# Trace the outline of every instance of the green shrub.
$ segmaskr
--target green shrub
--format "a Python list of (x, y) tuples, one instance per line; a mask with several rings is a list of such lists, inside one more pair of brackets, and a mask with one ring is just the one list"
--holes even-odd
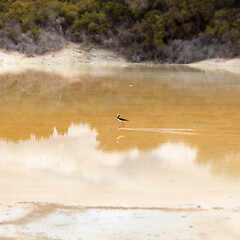
[(65, 1), (65, 3), (59, 6), (59, 16), (64, 17), (66, 25), (67, 26), (71, 26), (77, 18), (77, 14), (78, 8), (75, 6), (71, 4), (67, 4)]
[(34, 21), (35, 9), (32, 2), (30, 1), (22, 1), (18, 0), (8, 5), (9, 7), (7, 15), (8, 18), (14, 18), (19, 21), (22, 27), (23, 31), (25, 31), (27, 30), (34, 25)]
[(110, 2), (106, 2), (103, 6), (103, 9), (106, 14), (116, 22), (122, 21), (120, 20), (126, 21), (126, 18), (130, 17), (131, 13), (129, 9), (125, 6), (124, 5), (117, 2), (109, 1)]
[(81, 15), (79, 19), (75, 21), (75, 25), (74, 28), (78, 35), (82, 30), (84, 30), (88, 32), (86, 33), (93, 34), (103, 34), (107, 35), (108, 30), (110, 26), (109, 25), (107, 22), (106, 16), (105, 13), (101, 12), (99, 13), (95, 12), (89, 13), (90, 12), (86, 12), (82, 15)]
[[(129, 53), (145, 52), (147, 56), (155, 56), (155, 52), (161, 51), (168, 43), (178, 39), (185, 40), (191, 40), (200, 36), (203, 41), (227, 43), (235, 48), (239, 48), (240, 29), (240, 0), (132, 0), (26, 0), (0, 0), (0, 29), (6, 29), (11, 40), (17, 42), (19, 32), (14, 25), (21, 26), (23, 32), (31, 31), (35, 39), (39, 37), (40, 32), (50, 27), (61, 33), (63, 32), (67, 38), (76, 41), (80, 40), (79, 36), (84, 34), (92, 39), (104, 38), (112, 38), (109, 42), (112, 46), (121, 45), (121, 49), (125, 49)], [(148, 52), (154, 53), (149, 55)]]
[(240, 35), (240, 9), (234, 9), (230, 10), (222, 9), (217, 11), (216, 11), (213, 19), (207, 27), (205, 33), (222, 40), (223, 41), (235, 41), (239, 39)]
[(40, 32), (40, 29), (35, 26), (35, 27), (31, 29), (31, 31), (35, 38), (38, 38), (40, 34), (41, 30)]

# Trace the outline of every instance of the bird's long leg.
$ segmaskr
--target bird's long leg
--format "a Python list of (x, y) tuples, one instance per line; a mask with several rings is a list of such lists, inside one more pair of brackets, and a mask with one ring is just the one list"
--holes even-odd
[(122, 122), (122, 124), (118, 127), (120, 128), (124, 126), (124, 122)]

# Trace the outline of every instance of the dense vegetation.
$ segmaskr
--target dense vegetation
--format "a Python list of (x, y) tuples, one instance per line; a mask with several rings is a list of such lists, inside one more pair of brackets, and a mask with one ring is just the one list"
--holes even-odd
[(95, 43), (103, 47), (112, 48), (127, 56), (132, 61), (154, 60), (158, 61), (184, 63), (212, 57), (232, 57), (240, 55), (240, 0), (235, 0), (1, 0), (0, 5), (0, 47), (8, 49), (14, 49), (28, 54), (35, 53), (41, 54), (47, 51), (61, 48), (65, 39), (77, 42)]

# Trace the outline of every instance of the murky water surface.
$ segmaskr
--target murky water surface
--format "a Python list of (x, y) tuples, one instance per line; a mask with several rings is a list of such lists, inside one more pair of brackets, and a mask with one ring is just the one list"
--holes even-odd
[[(174, 207), (211, 206), (239, 207), (240, 191), (240, 84), (238, 76), (223, 72), (215, 73), (200, 72), (184, 67), (137, 67), (101, 68), (85, 67), (78, 75), (66, 76), (56, 73), (47, 73), (28, 70), (20, 73), (9, 73), (0, 75), (0, 200), (20, 200), (76, 202), (85, 205), (121, 205)], [(119, 128), (120, 124), (116, 119), (117, 113), (130, 120), (123, 127)]]

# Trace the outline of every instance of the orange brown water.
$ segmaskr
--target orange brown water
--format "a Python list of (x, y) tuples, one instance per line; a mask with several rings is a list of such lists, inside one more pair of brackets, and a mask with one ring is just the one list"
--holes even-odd
[[(0, 76), (0, 200), (76, 201), (84, 205), (121, 205), (174, 207), (179, 206), (185, 207), (193, 205), (229, 206), (237, 207), (240, 199), (240, 148), (239, 144), (240, 134), (240, 84), (238, 76), (228, 73), (208, 73), (181, 67), (136, 67), (101, 69), (93, 71), (89, 70), (78, 76), (68, 78), (59, 75), (29, 70), (18, 74), (11, 73)], [(121, 129), (116, 119), (117, 113), (130, 120)]]

